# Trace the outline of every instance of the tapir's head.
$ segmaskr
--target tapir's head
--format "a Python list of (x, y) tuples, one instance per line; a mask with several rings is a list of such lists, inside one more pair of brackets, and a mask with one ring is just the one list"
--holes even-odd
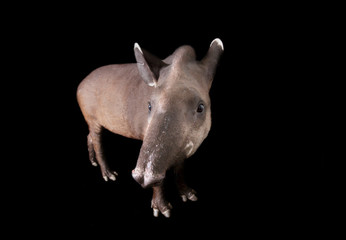
[(211, 106), (209, 92), (219, 58), (223, 51), (223, 45), (220, 39), (215, 39), (211, 43), (206, 55), (202, 60), (196, 60), (195, 51), (189, 46), (183, 46), (179, 48), (170, 56), (162, 60), (141, 49), (136, 42), (134, 49), (136, 59), (139, 72), (145, 83), (152, 88), (152, 93), (147, 100), (147, 126), (136, 167), (132, 172), (134, 179), (144, 187), (152, 186), (161, 182), (165, 176), (166, 170), (175, 165), (181, 164), (183, 160), (191, 156), (197, 149), (208, 134), (211, 126)]

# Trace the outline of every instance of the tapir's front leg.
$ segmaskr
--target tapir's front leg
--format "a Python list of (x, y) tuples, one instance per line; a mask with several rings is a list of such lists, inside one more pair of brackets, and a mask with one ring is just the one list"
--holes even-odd
[(168, 202), (166, 200), (164, 196), (164, 193), (162, 183), (161, 185), (153, 187), (153, 195), (151, 203), (151, 207), (153, 208), (153, 215), (156, 217), (158, 217), (160, 211), (166, 218), (170, 217), (170, 210), (172, 209), (172, 205)]
[(183, 163), (178, 165), (174, 168), (174, 170), (176, 177), (176, 182), (179, 193), (183, 201), (186, 202), (187, 200), (188, 199), (192, 201), (197, 201), (196, 192), (196, 191), (186, 185), (188, 184), (185, 183), (184, 172), (184, 168)]

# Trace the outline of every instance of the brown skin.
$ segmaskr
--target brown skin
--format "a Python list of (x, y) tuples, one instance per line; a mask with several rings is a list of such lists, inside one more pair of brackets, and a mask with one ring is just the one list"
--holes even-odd
[(134, 50), (137, 64), (108, 65), (97, 69), (87, 76), (80, 84), (77, 91), (77, 99), (85, 119), (89, 127), (88, 144), (90, 162), (95, 166), (100, 165), (103, 178), (107, 181), (108, 179), (115, 180), (117, 175), (115, 171), (110, 170), (103, 156), (100, 135), (103, 127), (114, 133), (130, 138), (138, 139), (143, 141), (136, 167), (132, 173), (135, 180), (145, 188), (153, 186), (152, 208), (156, 217), (160, 211), (166, 217), (170, 216), (171, 205), (165, 199), (162, 186), (166, 171), (172, 167), (176, 175), (178, 189), (183, 201), (189, 200), (196, 201), (195, 191), (186, 185), (183, 176), (183, 162), (195, 152), (208, 134), (211, 126), (211, 116), (209, 92), (218, 60), (223, 50), (222, 42), (216, 38), (212, 43), (205, 57), (200, 61), (196, 61), (194, 50), (189, 46), (183, 46), (179, 48), (170, 56), (163, 61), (143, 50), (136, 43)]

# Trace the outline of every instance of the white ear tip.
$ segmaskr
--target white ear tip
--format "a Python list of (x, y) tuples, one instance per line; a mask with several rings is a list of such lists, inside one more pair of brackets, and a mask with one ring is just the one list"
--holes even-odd
[(143, 55), (143, 53), (138, 43), (135, 43), (134, 46), (134, 48), (137, 48)]
[(224, 47), (222, 41), (218, 38), (215, 39), (211, 42), (210, 46), (212, 46), (214, 42), (219, 45), (222, 49), (223, 51), (224, 49)]

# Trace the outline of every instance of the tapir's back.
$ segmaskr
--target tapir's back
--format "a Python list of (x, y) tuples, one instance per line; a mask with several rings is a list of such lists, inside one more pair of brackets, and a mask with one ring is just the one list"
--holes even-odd
[(142, 120), (146, 113), (145, 100), (140, 100), (146, 97), (149, 90), (147, 86), (140, 77), (138, 71), (136, 64), (117, 64), (104, 66), (97, 69), (90, 73), (80, 84), (77, 91), (77, 99), (85, 119), (90, 127), (98, 128), (103, 127), (115, 133), (128, 137), (138, 139), (142, 139), (144, 126), (146, 123)]

